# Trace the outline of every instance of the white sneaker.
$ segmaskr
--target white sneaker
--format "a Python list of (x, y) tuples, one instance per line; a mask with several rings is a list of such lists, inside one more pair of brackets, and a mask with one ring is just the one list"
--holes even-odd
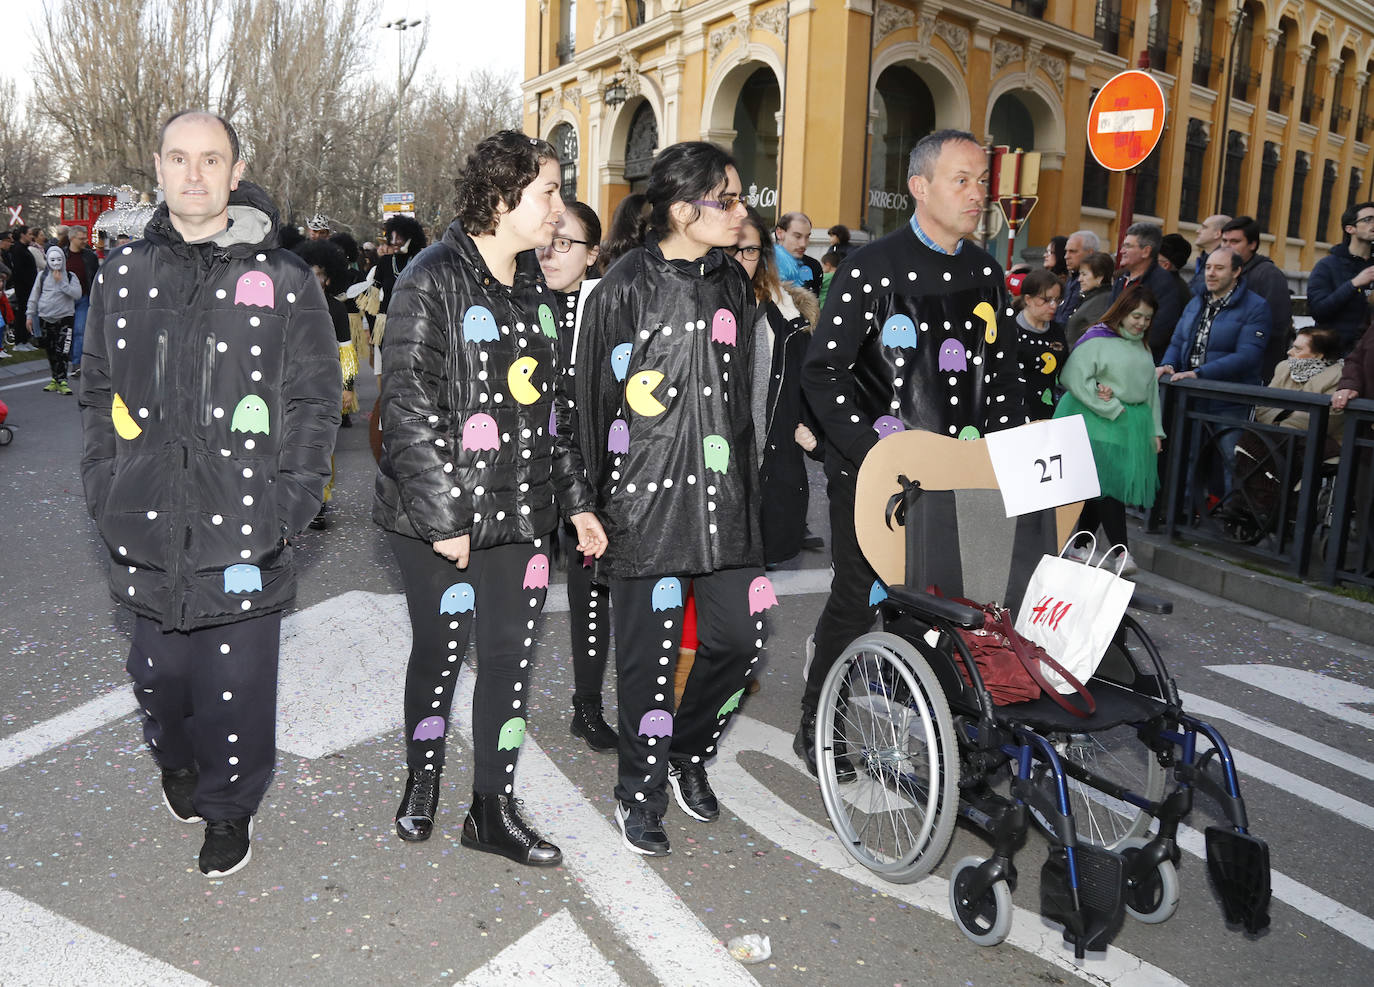
[(1124, 561), (1121, 552), (1114, 551), (1110, 552), (1102, 559), (1102, 567), (1114, 573), (1118, 573), (1119, 564), (1119, 575), (1123, 577), (1133, 576), (1138, 573), (1138, 567), (1129, 550), (1124, 550)]
[(1063, 557), (1070, 560), (1085, 564), (1090, 563), (1092, 556), (1092, 552), (1089, 545), (1071, 544), (1063, 553)]
[(8, 359), (11, 355), (2, 348), (0, 348), (0, 359)]

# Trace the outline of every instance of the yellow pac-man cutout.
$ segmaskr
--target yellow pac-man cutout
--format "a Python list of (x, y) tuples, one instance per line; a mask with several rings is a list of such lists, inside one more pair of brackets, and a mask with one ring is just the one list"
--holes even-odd
[(1041, 354), (1042, 367), (1041, 372), (1046, 375), (1052, 374), (1055, 370), (1057, 366), (1057, 360), (1053, 353), (1046, 351)]
[(664, 378), (663, 373), (655, 370), (642, 370), (631, 375), (627, 380), (625, 389), (627, 403), (633, 412), (646, 417), (653, 417), (663, 413), (667, 408), (655, 398), (652, 392)]
[(531, 382), (538, 362), (535, 358), (527, 356), (515, 360), (509, 368), (507, 379), (508, 387), (513, 398), (521, 404), (526, 405), (533, 403), (539, 399), (540, 393)]
[(989, 303), (985, 301), (979, 303), (973, 311), (974, 315), (985, 322), (985, 341), (990, 344), (995, 343), (998, 333), (995, 308)]
[(118, 436), (126, 440), (132, 440), (141, 435), (142, 429), (132, 417), (127, 406), (119, 394), (115, 393), (112, 400), (111, 415), (113, 424)]

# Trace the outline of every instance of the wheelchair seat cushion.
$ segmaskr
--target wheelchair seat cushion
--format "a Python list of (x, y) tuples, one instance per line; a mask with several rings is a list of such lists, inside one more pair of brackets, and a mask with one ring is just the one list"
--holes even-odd
[(1086, 684), (1096, 703), (1096, 711), (1086, 719), (1076, 716), (1045, 696), (1032, 701), (996, 707), (994, 716), (1001, 723), (1018, 723), (1041, 733), (1071, 732), (1086, 733), (1110, 729), (1123, 724), (1146, 721), (1164, 712), (1168, 707), (1161, 701), (1095, 677)]

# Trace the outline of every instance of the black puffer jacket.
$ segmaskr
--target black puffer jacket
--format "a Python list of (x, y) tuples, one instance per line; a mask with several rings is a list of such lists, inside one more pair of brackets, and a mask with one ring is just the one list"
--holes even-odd
[(295, 594), (289, 537), (303, 528), (319, 509), (339, 419), (341, 381), (335, 337), (322, 293), (311, 271), (293, 254), (277, 247), (277, 212), (264, 191), (244, 181), (229, 199), (230, 228), (211, 242), (188, 244), (172, 226), (165, 204), (156, 211), (141, 240), (111, 252), (95, 281), (86, 334), (81, 393), (85, 442), (82, 470), (88, 506), (112, 555), (111, 592), (118, 601), (171, 629), (185, 630), (245, 619), (284, 608)]
[(742, 268), (717, 247), (696, 261), (668, 261), (654, 243), (621, 256), (587, 299), (578, 335), (576, 381), (579, 434), (609, 547), (597, 566), (598, 575), (628, 578), (662, 574), (692, 575), (762, 563), (757, 462), (751, 408), (756, 307), (753, 290)]
[[(548, 535), (556, 527), (560, 506), (566, 517), (591, 508), (591, 494), (569, 420), (558, 348), (554, 293), (544, 285), (534, 251), (519, 254), (513, 287), (504, 286), (493, 277), (472, 240), (456, 219), (440, 240), (417, 255), (398, 280), (389, 313), (383, 357), (381, 410), (383, 447), (375, 489), (373, 520), (385, 529), (433, 543), (469, 533), (472, 550), (532, 540)], [(550, 436), (557, 405), (557, 429)]]

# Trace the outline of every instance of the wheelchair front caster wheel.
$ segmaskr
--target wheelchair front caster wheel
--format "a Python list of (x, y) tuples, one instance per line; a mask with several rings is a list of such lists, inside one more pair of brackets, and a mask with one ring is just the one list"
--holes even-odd
[[(1124, 891), (1125, 911), (1135, 919), (1146, 924), (1159, 924), (1165, 922), (1175, 914), (1179, 905), (1180, 887), (1176, 869), (1172, 861), (1165, 859), (1143, 879), (1137, 882), (1127, 881)], [(1131, 837), (1121, 842), (1117, 848), (1126, 861), (1125, 872), (1129, 873), (1133, 859), (1149, 841), (1140, 837)]]
[(968, 889), (984, 861), (976, 856), (970, 856), (957, 861), (949, 880), (949, 893), (951, 912), (957, 924), (968, 939), (979, 946), (995, 946), (1004, 941), (1011, 931), (1013, 912), (1010, 888), (1005, 880), (997, 880), (975, 899), (970, 899)]

